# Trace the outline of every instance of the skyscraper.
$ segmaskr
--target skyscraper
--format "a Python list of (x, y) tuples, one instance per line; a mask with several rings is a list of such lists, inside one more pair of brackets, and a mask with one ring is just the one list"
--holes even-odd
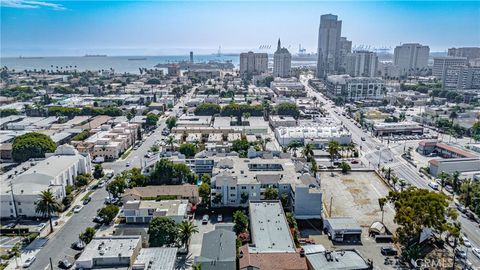
[(268, 69), (268, 54), (266, 53), (254, 53), (250, 51), (250, 52), (240, 54), (240, 74), (250, 73), (251, 74), (259, 74), (267, 71)]
[(190, 51), (190, 62), (193, 63), (193, 51)]
[(292, 58), (290, 53), (286, 48), (282, 48), (281, 45), (280, 39), (279, 38), (276, 52), (274, 54), (273, 77), (288, 77), (290, 76), (291, 64), (291, 60)]
[(429, 47), (416, 43), (408, 43), (398, 46), (394, 49), (394, 63), (398, 68), (401, 75), (416, 74), (419, 70), (424, 69), (428, 67)]
[(346, 56), (346, 73), (353, 77), (376, 77), (378, 72), (377, 73), (378, 67), (378, 58), (376, 53), (367, 51), (355, 51)]
[(340, 46), (339, 59), (340, 57), (339, 70), (337, 70), (341, 73), (344, 73), (346, 68), (346, 58), (349, 53), (351, 53), (352, 45), (352, 41), (347, 40), (347, 38), (345, 37), (341, 37), (340, 42)]
[(331, 14), (321, 15), (320, 22), (318, 40), (318, 50), (317, 73), (317, 78), (323, 78), (327, 73), (331, 73), (337, 70), (339, 66), (340, 62), (340, 42), (342, 21), (339, 21), (337, 16)]

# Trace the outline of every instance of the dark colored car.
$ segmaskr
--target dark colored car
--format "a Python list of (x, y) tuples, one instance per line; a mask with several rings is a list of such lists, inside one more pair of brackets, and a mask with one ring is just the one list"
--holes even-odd
[(92, 199), (91, 197), (87, 197), (83, 202), (84, 205), (88, 204)]
[(397, 249), (396, 251), (393, 247), (387, 246), (389, 247), (381, 247), (381, 254), (385, 256), (396, 256), (398, 254)]
[(58, 263), (58, 267), (62, 269), (68, 269), (72, 267), (74, 265), (71, 263), (66, 259), (63, 260), (60, 260)]

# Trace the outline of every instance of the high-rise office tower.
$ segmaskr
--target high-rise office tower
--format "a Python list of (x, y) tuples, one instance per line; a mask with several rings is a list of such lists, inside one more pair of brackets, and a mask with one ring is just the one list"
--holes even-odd
[(273, 77), (288, 77), (290, 76), (291, 64), (291, 60), (292, 58), (290, 53), (286, 48), (282, 48), (281, 45), (280, 40), (279, 38), (276, 52), (274, 54)]
[(467, 58), (465, 57), (452, 57), (446, 56), (448, 57), (435, 57), (434, 60), (432, 71), (432, 75), (439, 79), (444, 80), (447, 69), (453, 66), (466, 66), (467, 64)]
[(378, 67), (378, 58), (376, 53), (367, 51), (355, 51), (346, 56), (346, 73), (353, 77), (376, 77), (378, 72), (377, 73)]
[(420, 70), (428, 67), (429, 47), (416, 43), (407, 43), (400, 46), (397, 46), (394, 50), (394, 65), (398, 67), (400, 75), (414, 74)]
[(250, 73), (251, 74), (259, 74), (267, 71), (268, 69), (268, 54), (266, 53), (254, 53), (250, 51), (250, 52), (240, 54), (240, 74)]
[(190, 51), (190, 62), (193, 63), (193, 51)]
[(340, 73), (344, 73), (346, 69), (346, 58), (349, 53), (351, 53), (352, 45), (352, 41), (347, 40), (347, 38), (345, 37), (341, 37), (340, 42), (340, 49), (339, 58), (340, 56), (339, 71)]
[(461, 47), (459, 48), (449, 48), (448, 51), (448, 56), (459, 57), (466, 57), (467, 59), (467, 61), (469, 61), (480, 58), (480, 47)]
[(340, 42), (342, 21), (339, 21), (337, 16), (331, 14), (321, 15), (320, 22), (318, 38), (318, 45), (317, 76), (319, 78), (323, 78), (328, 73), (332, 73), (338, 70), (340, 62)]

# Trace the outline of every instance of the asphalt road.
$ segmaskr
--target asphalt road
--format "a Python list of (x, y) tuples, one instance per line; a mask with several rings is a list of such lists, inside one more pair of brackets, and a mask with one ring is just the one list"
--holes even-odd
[(58, 269), (57, 264), (60, 259), (67, 258), (70, 262), (74, 261), (73, 256), (78, 252), (70, 248), (72, 243), (78, 240), (78, 236), (88, 227), (93, 227), (95, 224), (92, 219), (97, 215), (97, 210), (103, 206), (105, 197), (108, 195), (104, 187), (97, 190), (91, 195), (92, 199), (90, 203), (84, 206), (84, 207), (80, 212), (75, 214), (61, 227), (56, 230), (58, 230), (55, 234), (43, 247), (36, 255), (36, 260), (29, 269), (48, 269), (49, 265), (49, 259), (52, 258), (53, 269)]
[[(397, 153), (403, 153), (403, 143), (401, 142), (387, 144), (372, 136), (367, 132), (356, 126), (352, 120), (347, 118), (341, 114), (343, 108), (335, 106), (331, 101), (325, 98), (322, 94), (317, 92), (308, 85), (308, 80), (304, 76), (300, 81), (305, 85), (308, 95), (317, 97), (317, 100), (324, 103), (327, 110), (332, 118), (339, 120), (352, 134), (352, 139), (357, 145), (361, 146), (361, 159), (364, 164), (369, 165), (373, 168), (378, 168), (384, 166), (391, 167), (399, 177), (404, 179), (411, 184), (420, 188), (430, 189), (428, 186), (428, 180), (421, 177), (417, 168), (415, 168), (405, 160)], [(462, 227), (462, 231), (472, 243), (474, 247), (480, 248), (480, 231), (479, 224), (468, 219), (463, 214), (459, 217)], [(480, 260), (472, 253), (470, 248), (468, 254), (468, 259), (475, 267), (480, 267)], [(401, 148), (401, 150), (397, 149), (393, 152), (391, 148)], [(360, 140), (364, 137), (365, 141)], [(333, 112), (336, 110), (338, 113)]]

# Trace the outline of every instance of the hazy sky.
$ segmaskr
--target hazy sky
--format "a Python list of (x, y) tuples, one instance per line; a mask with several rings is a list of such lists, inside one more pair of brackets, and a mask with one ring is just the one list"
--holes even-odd
[(259, 46), (264, 44), (273, 46), (265, 52), (272, 52), (279, 37), (285, 47), (296, 53), (300, 44), (310, 52), (316, 50), (320, 14), (335, 13), (343, 22), (342, 35), (353, 41), (354, 45), (369, 45), (377, 47), (393, 47), (401, 43), (416, 42), (429, 45), (432, 51), (444, 51), (451, 46), (480, 46), (480, 1), (460, 2), (418, 2), (397, 1), (345, 2), (322, 2), (222, 1), (210, 2), (200, 1), (48, 1), (1, 0), (1, 56), (42, 56), (79, 55), (97, 53), (113, 55), (151, 55), (184, 54), (193, 49), (197, 53), (216, 53), (220, 44), (223, 52), (236, 52), (248, 49), (258, 51)]

